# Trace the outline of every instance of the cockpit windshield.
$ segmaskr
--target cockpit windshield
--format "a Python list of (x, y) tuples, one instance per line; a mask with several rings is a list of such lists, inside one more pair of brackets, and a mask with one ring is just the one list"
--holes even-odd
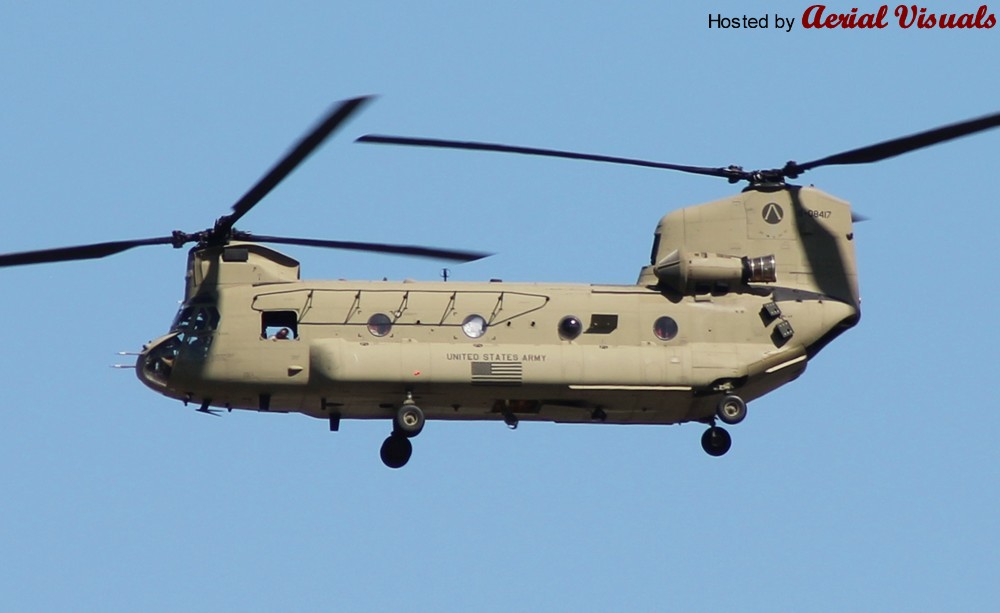
[(201, 299), (197, 299), (189, 303), (182, 305), (172, 323), (170, 333), (150, 345), (140, 359), (139, 377), (149, 386), (158, 389), (165, 387), (179, 362), (195, 363), (206, 358), (220, 320), (220, 314), (213, 301)]
[(196, 363), (207, 358), (214, 334), (220, 322), (220, 313), (212, 300), (196, 299), (189, 303), (182, 305), (174, 319), (169, 334), (153, 343), (147, 349), (140, 360), (139, 378), (154, 389), (161, 389), (167, 385), (175, 369), (180, 362)]
[(172, 332), (189, 332), (210, 331), (215, 330), (218, 326), (220, 319), (220, 315), (215, 305), (183, 305), (177, 314), (171, 327)]

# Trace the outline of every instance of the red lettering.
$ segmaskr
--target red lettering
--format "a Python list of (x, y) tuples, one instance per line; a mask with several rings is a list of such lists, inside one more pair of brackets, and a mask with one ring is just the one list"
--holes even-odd
[[(893, 12), (900, 28), (907, 29), (914, 27), (918, 29), (990, 29), (996, 27), (997, 19), (994, 13), (989, 12), (988, 5), (981, 5), (975, 13), (929, 13), (927, 8), (916, 5), (899, 4), (895, 8)], [(858, 8), (853, 8), (847, 13), (827, 13), (827, 6), (823, 4), (813, 4), (803, 12), (801, 22), (804, 29), (882, 29), (888, 26), (889, 5), (882, 5), (875, 12), (858, 14)]]
[(821, 20), (823, 13), (826, 8), (825, 5), (813, 5), (808, 7), (803, 14), (801, 23), (805, 29), (815, 28), (822, 28)]
[(994, 14), (990, 13), (984, 22), (982, 18), (985, 16), (988, 9), (986, 5), (981, 5), (977, 11), (976, 22), (976, 28), (993, 28), (996, 24), (996, 18)]
[(987, 5), (981, 5), (974, 16), (971, 12), (959, 15), (955, 13), (928, 14), (926, 8), (915, 5), (898, 5), (894, 12), (900, 27), (906, 29), (915, 25), (919, 29), (931, 29), (936, 27), (940, 29), (970, 29), (974, 27), (982, 29), (993, 28), (996, 24), (996, 16), (992, 13), (988, 13)]
[(888, 5), (884, 5), (880, 7), (878, 14), (878, 18), (879, 28), (883, 28), (887, 27), (888, 23), (887, 19), (888, 9)]
[[(862, 22), (861, 27), (882, 29), (887, 27), (888, 23), (886, 19), (888, 12), (888, 5), (883, 5), (878, 9), (877, 14), (867, 14), (862, 17)], [(865, 22), (866, 18), (868, 20), (867, 25)]]
[(912, 7), (913, 16), (909, 18), (910, 10), (906, 5), (900, 5), (896, 7), (894, 14), (899, 20), (899, 26), (905, 29), (911, 26), (916, 17), (916, 5)]
[(849, 13), (831, 13), (825, 16), (826, 5), (817, 4), (807, 8), (803, 14), (801, 22), (804, 28), (808, 29), (813, 28), (872, 29), (876, 28), (881, 29), (887, 27), (888, 23), (886, 19), (888, 12), (888, 5), (883, 5), (874, 13), (862, 13), (859, 17), (857, 8), (852, 8)]

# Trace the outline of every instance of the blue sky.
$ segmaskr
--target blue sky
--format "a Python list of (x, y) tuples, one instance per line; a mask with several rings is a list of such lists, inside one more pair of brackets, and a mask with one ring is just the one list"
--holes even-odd
[[(982, 609), (998, 601), (998, 407), (992, 387), (997, 363), (995, 187), (999, 130), (867, 166), (819, 169), (801, 179), (849, 201), (871, 219), (856, 230), (864, 309), (862, 323), (824, 351), (797, 382), (753, 403), (726, 458), (709, 458), (700, 449), (701, 426), (623, 427), (430, 423), (405, 470), (388, 471), (377, 458), (388, 424), (347, 422), (336, 434), (309, 417), (238, 412), (215, 419), (148, 392), (131, 374), (107, 367), (165, 330), (182, 295), (184, 253), (164, 247), (138, 250), (106, 260), (4, 270), (0, 480), (0, 607), (9, 610), (384, 610), (709, 610)], [(123, 3), (21, 3), (0, 11), (1, 252), (201, 230), (222, 214), (332, 102), (362, 94), (381, 95), (239, 224), (258, 233), (483, 249), (499, 254), (474, 265), (452, 266), (452, 278), (631, 283), (644, 263), (656, 222), (666, 211), (734, 193), (725, 181), (655, 170), (526, 157), (355, 145), (352, 138), (372, 132), (492, 141), (699, 165), (781, 166), (999, 110), (997, 31), (709, 30), (708, 14), (801, 17), (807, 2), (616, 3), (533, 1), (485, 5), (466, 2)], [(288, 248), (309, 278), (437, 278), (441, 265), (431, 261)], [(976, 10), (978, 3), (934, 2), (929, 10)]]

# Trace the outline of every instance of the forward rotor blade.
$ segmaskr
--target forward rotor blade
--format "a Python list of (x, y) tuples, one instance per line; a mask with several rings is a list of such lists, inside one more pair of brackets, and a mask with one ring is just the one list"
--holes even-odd
[(363, 96), (345, 101), (330, 109), (313, 130), (307, 134), (265, 175), (242, 197), (232, 206), (233, 212), (222, 218), (217, 226), (223, 234), (232, 229), (233, 225), (272, 190), (328, 138), (336, 128), (343, 123), (366, 102), (373, 97)]
[(33, 251), (4, 254), (0, 255), (0, 267), (101, 258), (112, 255), (137, 247), (150, 245), (173, 244), (175, 240), (174, 236), (155, 238), (108, 242)]
[(741, 171), (730, 168), (716, 168), (680, 165), (643, 160), (538, 148), (502, 145), (491, 143), (378, 135), (367, 135), (357, 138), (355, 142), (381, 144), (486, 151), (532, 155), (612, 163), (673, 170), (702, 175), (730, 178)]
[(905, 153), (1000, 126), (1000, 113), (995, 113), (990, 115), (945, 126), (864, 147), (843, 152), (802, 164), (790, 163), (794, 171), (801, 172), (822, 166), (860, 164), (875, 162)]
[(252, 234), (238, 239), (256, 242), (260, 242), (340, 249), (388, 254), (423, 257), (462, 262), (469, 262), (481, 259), (493, 254), (487, 253), (446, 249), (441, 249), (416, 246), (361, 242), (267, 236)]

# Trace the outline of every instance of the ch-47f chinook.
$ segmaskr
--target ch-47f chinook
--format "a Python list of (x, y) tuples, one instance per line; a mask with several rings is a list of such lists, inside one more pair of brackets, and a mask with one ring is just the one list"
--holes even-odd
[(728, 452), (732, 438), (717, 422), (736, 425), (747, 415), (747, 403), (797, 378), (821, 348), (859, 321), (860, 307), (851, 206), (815, 188), (784, 182), (819, 166), (870, 163), (1000, 125), (1000, 113), (773, 170), (745, 171), (738, 167), (710, 168), (484, 143), (369, 135), (362, 142), (454, 148), (550, 156), (662, 168), (747, 182), (747, 187), (731, 197), (670, 212), (656, 226), (651, 258), (634, 285), (348, 281), (301, 281), (298, 262), (261, 243), (291, 244), (471, 261), (487, 254), (410, 246), (252, 235), (235, 229), (234, 225), (367, 100), (364, 96), (338, 104), (210, 229), (192, 233), (0, 255), (0, 266), (100, 258), (140, 246), (195, 244), (188, 254), (185, 298), (168, 333), (146, 344), (135, 362), (139, 380), (155, 391), (214, 414), (218, 408), (300, 413), (327, 420), (334, 431), (343, 419), (387, 419), (393, 426), (380, 451), (383, 462), (394, 469), (406, 464), (426, 420), (502, 420), (513, 429), (522, 420), (574, 423), (641, 424), (704, 423), (703, 449), (715, 457)]

